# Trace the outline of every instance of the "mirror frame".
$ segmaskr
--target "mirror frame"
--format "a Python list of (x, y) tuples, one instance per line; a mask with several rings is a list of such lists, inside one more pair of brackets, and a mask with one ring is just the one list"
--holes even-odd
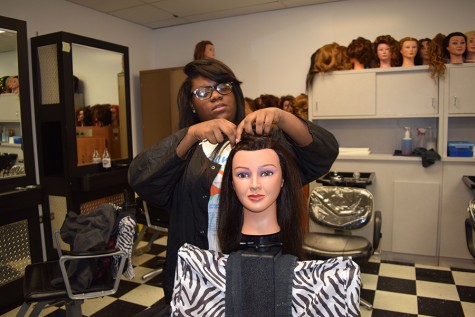
[[(40, 166), (45, 163), (48, 153), (44, 154), (45, 148), (40, 148), (45, 137), (40, 135), (40, 125), (53, 119), (60, 123), (64, 135), (55, 137), (65, 145), (62, 150), (64, 169), (60, 175), (49, 174), (44, 176), (44, 171), (40, 168), (40, 178), (43, 185), (46, 178), (56, 178), (72, 177), (81, 179), (91, 174), (102, 174), (101, 164), (78, 165), (77, 158), (76, 125), (76, 118), (74, 105), (73, 68), (73, 52), (71, 48), (75, 44), (123, 54), (123, 62), (125, 86), (125, 98), (127, 125), (126, 129), (128, 137), (127, 148), (127, 157), (112, 161), (112, 171), (122, 170), (126, 171), (133, 157), (132, 146), (132, 138), (130, 92), (130, 80), (128, 47), (67, 32), (57, 32), (31, 38), (32, 47), (33, 79), (35, 87), (34, 91), (36, 119), (38, 138), (38, 153)], [(52, 44), (56, 44), (59, 79), (59, 104), (41, 105), (41, 86), (38, 61), (38, 47)]]
[(27, 28), (27, 23), (24, 21), (2, 16), (0, 16), (0, 27), (17, 32), (17, 52), (18, 62), (19, 90), (21, 118), (22, 140), (22, 146), (24, 161), (25, 175), (8, 178), (0, 178), (0, 193), (14, 190), (17, 187), (23, 187), (36, 184), (35, 165), (35, 160), (33, 148), (33, 143), (32, 124), (33, 120), (31, 108), (30, 95), (29, 63), (28, 59)]
[[(123, 157), (119, 159), (113, 159), (112, 164), (113, 168), (123, 168), (128, 167), (133, 158), (132, 149), (131, 107), (130, 98), (130, 81), (129, 64), (128, 47), (104, 41), (65, 32), (61, 32), (62, 36), (62, 40), (71, 44), (72, 49), (74, 44), (78, 44), (84, 46), (107, 51), (118, 53), (123, 55), (123, 66), (125, 86), (126, 127), (128, 140), (127, 145), (127, 157)], [(77, 154), (76, 129), (76, 115), (74, 105), (74, 97), (73, 84), (68, 87), (64, 84), (65, 97), (72, 101), (71, 103), (72, 107), (68, 106), (66, 110), (66, 124), (74, 129), (72, 137), (75, 143), (69, 164), (69, 168), (72, 176), (83, 176), (87, 174), (102, 172), (102, 164), (78, 165)], [(67, 70), (68, 76), (72, 79), (74, 74), (73, 63), (73, 58), (74, 50), (69, 56), (71, 59), (67, 64)]]

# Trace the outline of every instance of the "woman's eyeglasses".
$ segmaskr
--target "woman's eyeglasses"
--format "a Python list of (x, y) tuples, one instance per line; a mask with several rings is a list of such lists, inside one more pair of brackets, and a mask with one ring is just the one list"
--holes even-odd
[(232, 92), (232, 87), (233, 83), (232, 82), (229, 82), (225, 83), (220, 83), (214, 86), (205, 86), (199, 87), (191, 92), (200, 100), (205, 100), (210, 99), (212, 95), (214, 90), (215, 90), (222, 95), (226, 95)]

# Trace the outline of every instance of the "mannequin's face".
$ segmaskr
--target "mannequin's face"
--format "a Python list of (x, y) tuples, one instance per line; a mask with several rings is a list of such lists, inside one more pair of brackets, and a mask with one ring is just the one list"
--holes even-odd
[(471, 37), (467, 39), (467, 46), (466, 48), (468, 53), (475, 53), (475, 35), (472, 35)]
[(243, 206), (244, 212), (259, 213), (270, 213), (274, 216), (277, 212), (276, 205), (276, 201), (283, 184), (282, 172), (279, 159), (275, 151), (270, 149), (264, 149), (255, 151), (240, 151), (235, 154), (232, 164), (233, 186), (237, 196)]
[(390, 59), (391, 57), (391, 52), (390, 47), (388, 44), (382, 43), (378, 45), (377, 50), (377, 55), (380, 61), (386, 61)]
[(421, 43), (420, 54), (420, 55), (424, 60), (429, 59), (429, 53), (428, 46), (429, 48), (429, 43), (428, 41), (424, 41)]
[(292, 103), (288, 100), (285, 100), (283, 104), (283, 110), (289, 112), (293, 112), (293, 107)]
[(207, 44), (205, 48), (204, 55), (204, 56), (206, 59), (211, 58), (215, 59), (215, 52), (214, 45), (210, 44)]
[(464, 54), (466, 48), (466, 44), (465, 40), (463, 36), (454, 36), (449, 39), (448, 47), (447, 45), (447, 51), (451, 54), (449, 55), (460, 56)]
[(404, 41), (402, 46), (400, 50), (402, 56), (406, 58), (415, 58), (415, 57), (417, 53), (417, 41), (411, 41), (413, 40), (409, 41)]

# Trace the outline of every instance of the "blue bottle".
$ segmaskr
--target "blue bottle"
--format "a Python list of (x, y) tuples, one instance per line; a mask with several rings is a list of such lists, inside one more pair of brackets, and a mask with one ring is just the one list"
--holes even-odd
[(405, 130), (404, 137), (402, 140), (402, 150), (401, 148), (402, 155), (407, 156), (408, 156), (412, 155), (413, 145), (413, 141), (410, 134), (410, 127), (405, 127)]

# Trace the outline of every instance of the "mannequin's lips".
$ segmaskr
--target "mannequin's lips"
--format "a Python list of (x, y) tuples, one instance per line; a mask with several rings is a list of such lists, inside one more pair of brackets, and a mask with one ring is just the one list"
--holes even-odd
[(262, 200), (265, 196), (263, 195), (259, 195), (255, 194), (257, 195), (250, 195), (247, 197), (251, 200), (256, 201)]

